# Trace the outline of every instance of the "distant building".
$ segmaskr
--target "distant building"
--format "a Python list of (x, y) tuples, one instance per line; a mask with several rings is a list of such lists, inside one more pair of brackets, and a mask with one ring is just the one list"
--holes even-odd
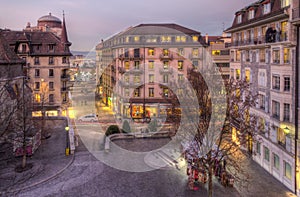
[(69, 105), (68, 94), (68, 88), (71, 84), (69, 74), (70, 64), (69, 59), (72, 55), (69, 48), (71, 44), (68, 40), (65, 18), (63, 18), (63, 22), (56, 17), (49, 14), (38, 19), (38, 27), (33, 27), (27, 26), (27, 28), (22, 31), (18, 31), (2, 30), (1, 33), (3, 37), (7, 40), (12, 50), (21, 58), (26, 62), (27, 76), (29, 80), (29, 83), (33, 91), (34, 115), (41, 115), (42, 111), (45, 111), (46, 115), (52, 116), (61, 115), (61, 114), (66, 115), (66, 110)]
[[(188, 74), (188, 69), (194, 68), (201, 69), (202, 67), (205, 51), (205, 43), (200, 32), (175, 24), (141, 24), (134, 27), (131, 27), (99, 44), (96, 48), (96, 56), (98, 91), (104, 103), (112, 108), (124, 118), (142, 119), (144, 118), (159, 117), (167, 115), (170, 111), (173, 94), (180, 95), (185, 94), (186, 90), (183, 84)], [(180, 84), (176, 89), (170, 89), (175, 84)]]
[[(231, 59), (230, 66), (230, 76), (234, 79), (245, 79), (250, 83), (250, 87), (253, 93), (258, 92), (258, 97), (257, 106), (250, 111), (257, 115), (259, 119), (261, 130), (254, 145), (251, 140), (248, 143), (248, 151), (253, 154), (253, 159), (271, 174), (291, 190), (299, 195), (299, 149), (299, 92), (299, 0), (260, 0), (236, 12), (232, 26), (225, 31), (232, 34), (232, 42), (230, 50)], [(232, 129), (233, 134), (239, 131), (239, 126), (235, 125)]]
[(221, 74), (225, 82), (229, 80), (230, 74), (230, 50), (229, 48), (231, 44), (231, 36), (223, 32), (222, 36), (210, 36), (206, 34), (205, 38), (205, 42), (206, 42), (208, 46), (207, 49), (212, 58), (213, 62), (216, 64), (217, 68)]

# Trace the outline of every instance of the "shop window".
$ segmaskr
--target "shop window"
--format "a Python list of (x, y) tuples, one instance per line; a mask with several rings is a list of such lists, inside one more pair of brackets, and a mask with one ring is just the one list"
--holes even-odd
[(36, 103), (40, 103), (41, 102), (41, 98), (40, 94), (36, 93), (38, 94), (35, 94), (35, 101)]

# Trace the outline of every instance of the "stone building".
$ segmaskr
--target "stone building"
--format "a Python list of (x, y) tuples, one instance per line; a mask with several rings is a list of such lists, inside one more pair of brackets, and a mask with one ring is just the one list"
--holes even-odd
[[(200, 32), (175, 24), (141, 24), (134, 27), (131, 27), (106, 40), (101, 42), (96, 48), (96, 56), (98, 92), (104, 103), (113, 108), (115, 112), (125, 118), (142, 119), (154, 117), (161, 117), (170, 113), (171, 104), (173, 96), (185, 94), (186, 89), (183, 84), (187, 77), (189, 68), (193, 68), (202, 69), (205, 52), (205, 43)], [(173, 84), (178, 84), (175, 90)]]
[(44, 113), (49, 116), (66, 115), (66, 110), (69, 105), (68, 92), (68, 88), (71, 84), (70, 83), (69, 71), (70, 67), (69, 59), (72, 55), (69, 48), (71, 44), (68, 40), (65, 18), (63, 16), (63, 22), (56, 17), (49, 14), (38, 19), (37, 27), (31, 27), (29, 25), (22, 31), (1, 30), (1, 34), (7, 40), (12, 50), (22, 59), (26, 62), (26, 74), (33, 92), (34, 115), (39, 116)]
[[(299, 82), (299, 56), (299, 49), (297, 43), (297, 37), (299, 45), (299, 31), (296, 35), (296, 28), (295, 24), (299, 23), (299, 1), (281, 0), (260, 0), (236, 12), (232, 26), (225, 31), (232, 34), (232, 44), (230, 50), (231, 59), (230, 66), (230, 76), (235, 79), (245, 79), (251, 84), (250, 86), (253, 93), (258, 92), (258, 99), (256, 107), (250, 111), (259, 117), (260, 125), (261, 129), (255, 144), (248, 145), (248, 150), (253, 153), (253, 159), (266, 170), (290, 189), (296, 193), (299, 187), (299, 166), (298, 161), (299, 151), (298, 136), (299, 130), (298, 130)], [(238, 132), (239, 128), (238, 125), (232, 127), (232, 133)]]

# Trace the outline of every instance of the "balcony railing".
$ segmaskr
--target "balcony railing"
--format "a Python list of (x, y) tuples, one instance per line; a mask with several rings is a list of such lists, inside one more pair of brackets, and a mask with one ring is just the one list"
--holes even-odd
[(173, 60), (173, 55), (171, 54), (161, 54), (160, 56), (160, 60)]
[(160, 74), (172, 74), (173, 73), (173, 69), (171, 68), (160, 68), (159, 70)]

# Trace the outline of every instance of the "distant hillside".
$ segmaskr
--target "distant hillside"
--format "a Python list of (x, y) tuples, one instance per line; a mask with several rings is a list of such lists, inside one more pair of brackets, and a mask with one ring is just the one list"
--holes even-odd
[(94, 51), (71, 51), (71, 52), (74, 56), (77, 55), (82, 55), (87, 58), (90, 59), (95, 59), (96, 57), (96, 52)]

